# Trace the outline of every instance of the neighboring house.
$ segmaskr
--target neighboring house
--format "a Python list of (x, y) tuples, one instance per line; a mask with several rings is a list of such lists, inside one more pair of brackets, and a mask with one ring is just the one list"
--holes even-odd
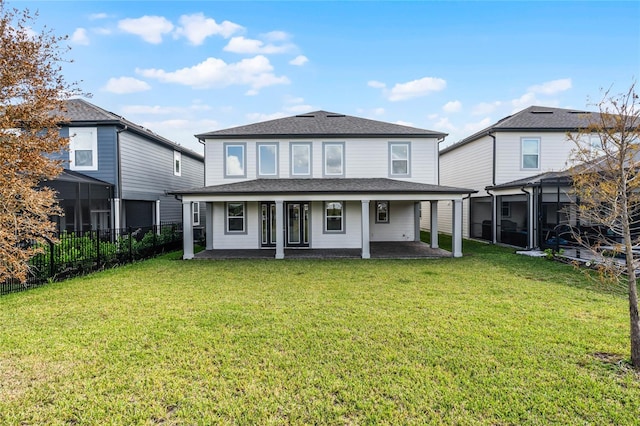
[[(467, 187), (478, 191), (463, 202), (463, 236), (527, 248), (539, 247), (550, 229), (560, 224), (556, 221), (564, 219), (554, 210), (560, 201), (565, 204), (569, 201), (558, 192), (558, 184), (552, 178), (546, 181), (544, 173), (565, 170), (571, 153), (576, 145), (567, 138), (567, 134), (586, 127), (594, 113), (576, 110), (531, 106), (488, 127), (440, 151), (440, 184)], [(440, 222), (440, 231), (451, 232), (451, 218), (445, 212)], [(594, 135), (593, 146), (597, 147), (599, 140)], [(423, 220), (422, 226), (428, 228), (429, 224)]]
[[(438, 200), (452, 203), (454, 222), (459, 223), (453, 239), (453, 256), (462, 256), (461, 209), (462, 200), (470, 191), (466, 189), (438, 186), (438, 142), (447, 135), (442, 133), (322, 111), (310, 113), (196, 135), (205, 146), (205, 164), (206, 186), (177, 192), (182, 196), (185, 227), (191, 221), (191, 203), (206, 204), (206, 249), (214, 250), (275, 248), (275, 258), (284, 258), (284, 248), (360, 248), (363, 258), (370, 258), (370, 241), (420, 241), (420, 202), (425, 201), (437, 206)], [(184, 259), (193, 258), (193, 241), (187, 237), (184, 241)], [(437, 225), (437, 208), (433, 208), (430, 220)], [(437, 233), (432, 236), (431, 247), (437, 247)]]
[[(61, 154), (61, 159), (65, 161), (66, 172), (61, 179), (46, 182), (46, 186), (66, 188), (60, 195), (64, 216), (60, 218), (60, 230), (79, 231), (94, 229), (136, 227), (148, 227), (168, 222), (180, 222), (182, 218), (182, 204), (172, 195), (167, 195), (167, 191), (185, 187), (202, 185), (204, 181), (204, 157), (120, 116), (96, 106), (82, 99), (73, 99), (66, 102), (66, 122), (61, 124), (61, 134), (69, 139), (69, 150)], [(90, 203), (83, 201), (87, 197), (82, 188), (98, 188), (98, 183), (109, 186), (107, 199), (101, 192), (99, 203), (93, 191)], [(90, 186), (86, 181), (76, 186), (76, 199), (68, 183), (63, 183), (70, 176), (78, 178), (85, 176), (94, 180)], [(199, 226), (199, 206), (194, 214), (196, 220), (190, 220), (191, 226)]]

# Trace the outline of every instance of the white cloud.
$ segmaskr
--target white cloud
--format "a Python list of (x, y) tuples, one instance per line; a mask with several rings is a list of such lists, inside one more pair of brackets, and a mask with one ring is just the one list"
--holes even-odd
[(448, 132), (455, 131), (457, 130), (456, 126), (451, 123), (448, 117), (441, 117), (435, 124), (434, 122), (434, 127), (437, 131), (441, 131)]
[(560, 92), (568, 90), (572, 87), (572, 81), (569, 77), (565, 79), (561, 79), (555, 80), (532, 86), (528, 88), (528, 92), (547, 95), (554, 95)]
[(151, 86), (147, 83), (141, 80), (131, 77), (122, 77), (118, 78), (110, 78), (106, 84), (103, 89), (109, 92), (117, 94), (125, 94), (139, 92), (149, 90), (151, 89)]
[(303, 55), (300, 55), (289, 61), (289, 64), (297, 66), (301, 66), (308, 62), (308, 58), (307, 57)]
[(251, 122), (260, 122), (265, 121), (272, 120), (285, 117), (288, 115), (282, 112), (277, 112), (275, 113), (268, 114), (264, 113), (250, 113), (246, 114), (246, 118)]
[(96, 13), (89, 15), (89, 20), (98, 20), (105, 19), (109, 17), (109, 15), (105, 13)]
[(102, 35), (108, 35), (112, 34), (112, 30), (108, 28), (96, 27), (97, 28), (92, 28), (92, 32)]
[(474, 122), (465, 124), (463, 128), (464, 133), (467, 134), (471, 134), (476, 132), (482, 129), (487, 127), (491, 124), (491, 120), (490, 117), (485, 117), (485, 118), (478, 122)]
[(88, 31), (84, 28), (77, 28), (71, 37), (70, 41), (75, 44), (82, 45), (89, 45), (90, 41), (87, 32)]
[(179, 20), (180, 25), (173, 34), (177, 37), (185, 37), (192, 45), (201, 45), (207, 37), (214, 35), (219, 35), (227, 39), (236, 33), (245, 30), (242, 26), (229, 21), (224, 21), (219, 24), (212, 18), (208, 18), (201, 13), (189, 15), (182, 15)]
[(396, 124), (404, 126), (415, 127), (413, 123), (411, 122), (404, 121), (400, 120), (395, 121), (395, 125)]
[(314, 110), (314, 107), (310, 105), (306, 104), (301, 104), (299, 105), (295, 105), (289, 106), (284, 108), (287, 112), (295, 114), (305, 113)]
[(379, 88), (381, 89), (386, 87), (386, 84), (378, 81), (372, 80), (367, 83), (367, 85), (370, 87), (375, 88)]
[(254, 90), (258, 90), (264, 87), (280, 84), (289, 84), (289, 79), (285, 76), (277, 76), (273, 74), (273, 67), (266, 57), (259, 55), (253, 58), (244, 59), (236, 63), (228, 64), (220, 59), (211, 57), (200, 63), (191, 67), (169, 72), (161, 69), (136, 69), (137, 73), (148, 78), (153, 78), (166, 83), (175, 83), (201, 89), (227, 87), (233, 85), (245, 85)]
[(373, 114), (377, 116), (380, 116), (385, 114), (385, 109), (381, 107), (377, 108), (376, 107), (373, 111)]
[(446, 88), (446, 81), (439, 78), (426, 77), (419, 79), (403, 83), (398, 83), (386, 94), (388, 99), (391, 101), (398, 101), (407, 100), (413, 98), (425, 96), (433, 92), (440, 91)]
[(275, 45), (270, 43), (266, 45), (263, 41), (254, 39), (248, 39), (242, 36), (232, 37), (229, 43), (222, 49), (225, 51), (242, 54), (277, 54), (289, 52), (296, 47), (292, 44)]
[(446, 103), (443, 107), (443, 111), (450, 113), (459, 112), (462, 108), (462, 104), (461, 102), (456, 100), (457, 101), (451, 101)]
[(503, 104), (501, 101), (496, 101), (490, 103), (482, 102), (474, 106), (471, 113), (473, 115), (487, 115), (492, 113)]
[(194, 136), (194, 134), (206, 132), (219, 129), (220, 125), (217, 121), (209, 119), (194, 119), (193, 117), (183, 118), (182, 117), (156, 121), (150, 120), (135, 120), (140, 125), (168, 139), (202, 154), (203, 148)]
[(268, 41), (274, 42), (283, 41), (290, 39), (290, 38), (289, 34), (283, 31), (270, 31), (272, 32), (265, 33), (263, 36), (264, 39)]
[(158, 16), (145, 16), (133, 19), (131, 18), (120, 20), (118, 24), (118, 28), (125, 32), (137, 35), (147, 42), (154, 44), (160, 44), (162, 41), (162, 36), (171, 32), (174, 27), (172, 23), (164, 17)]

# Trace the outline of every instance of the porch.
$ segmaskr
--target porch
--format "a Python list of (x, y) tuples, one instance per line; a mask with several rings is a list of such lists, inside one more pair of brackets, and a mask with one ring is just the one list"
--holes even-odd
[[(438, 248), (433, 248), (428, 244), (417, 241), (408, 241), (404, 242), (370, 242), (370, 259), (422, 259), (452, 257), (451, 252)], [(213, 250), (205, 250), (195, 254), (194, 259), (222, 260), (227, 259), (275, 259), (275, 249), (249, 249)], [(284, 249), (286, 259), (329, 259), (352, 258), (361, 258), (362, 252), (360, 248), (352, 249)]]

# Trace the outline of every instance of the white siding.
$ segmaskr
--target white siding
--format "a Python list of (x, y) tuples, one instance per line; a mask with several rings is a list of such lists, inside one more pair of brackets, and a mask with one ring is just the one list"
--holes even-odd
[(370, 241), (413, 241), (415, 232), (414, 228), (414, 202), (408, 202), (396, 201), (390, 202), (389, 215), (389, 223), (375, 223), (375, 217), (376, 213), (374, 200), (370, 204)]
[[(279, 157), (278, 162), (280, 178), (290, 178), (290, 142), (312, 142), (312, 178), (323, 178), (323, 142), (344, 142), (345, 158), (345, 178), (389, 178), (389, 142), (411, 142), (411, 176), (400, 180), (412, 181), (433, 184), (437, 183), (437, 139), (410, 139), (380, 139), (314, 140), (296, 139), (278, 140), (279, 148)], [(217, 140), (210, 140), (205, 143), (206, 169), (206, 186), (230, 183), (241, 180), (251, 180), (257, 178), (256, 162), (256, 143), (269, 142), (265, 140), (231, 141)], [(246, 178), (236, 179), (224, 178), (224, 142), (246, 144)]]
[[(574, 146), (572, 142), (568, 141), (564, 132), (529, 132), (525, 133), (519, 132), (499, 132), (497, 135), (497, 143), (496, 164), (497, 168), (496, 183), (499, 184), (504, 183), (550, 171), (559, 171), (567, 168), (567, 162)], [(540, 170), (522, 169), (521, 164), (521, 137), (539, 137), (541, 142), (540, 145)]]

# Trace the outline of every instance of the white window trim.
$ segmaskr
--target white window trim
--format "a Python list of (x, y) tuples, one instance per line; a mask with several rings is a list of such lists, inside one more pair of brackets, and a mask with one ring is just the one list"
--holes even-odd
[[(324, 218), (323, 231), (324, 234), (345, 234), (346, 232), (345, 222), (346, 218), (346, 206), (344, 201), (325, 201), (323, 207), (323, 214)], [(342, 207), (341, 212), (341, 230), (327, 230), (327, 219), (335, 216), (327, 216), (327, 206), (332, 203), (340, 203)]]
[[(257, 173), (258, 177), (276, 178), (279, 177), (279, 144), (276, 142), (270, 142), (266, 143), (256, 143), (256, 153)], [(275, 173), (269, 174), (262, 172), (262, 164), (260, 155), (261, 151), (261, 147), (271, 147), (275, 147)]]
[[(541, 164), (541, 137), (522, 137), (521, 140), (521, 149), (520, 156), (521, 162), (520, 166), (522, 170), (540, 170)], [(525, 167), (524, 162), (524, 145), (525, 141), (537, 141), (537, 147), (538, 145), (537, 154), (537, 167), (534, 168), (530, 167)], [(531, 153), (526, 155), (532, 155)]]
[[(98, 171), (98, 154), (97, 127), (69, 127), (69, 169), (76, 171)], [(91, 147), (93, 164), (90, 166), (77, 166), (75, 163), (75, 153), (76, 149), (74, 139), (77, 135), (82, 133), (92, 135), (91, 143)]]
[[(290, 172), (291, 176), (312, 176), (312, 166), (313, 162), (312, 157), (313, 159), (312, 152), (312, 144), (307, 142), (290, 142)], [(307, 148), (308, 152), (309, 159), (308, 166), (308, 172), (304, 173), (295, 173), (294, 155), (294, 151), (295, 147), (303, 147)]]
[(174, 175), (177, 176), (181, 176), (182, 166), (181, 156), (181, 152), (177, 151), (174, 151), (173, 156), (173, 163)]
[(192, 202), (192, 211), (193, 225), (200, 225), (200, 203), (198, 202)]
[[(246, 178), (247, 174), (247, 163), (246, 159), (247, 155), (247, 150), (246, 143), (223, 143), (223, 170), (225, 178)], [(243, 174), (231, 175), (233, 174), (228, 174), (228, 166), (227, 162), (228, 156), (228, 149), (231, 147), (242, 147)]]
[[(344, 177), (346, 173), (345, 154), (345, 142), (323, 142), (323, 177)], [(339, 146), (341, 149), (341, 173), (327, 173), (327, 158), (326, 151), (329, 146)]]
[[(227, 202), (225, 205), (225, 234), (230, 235), (238, 235), (247, 234), (247, 207), (245, 202)], [(232, 204), (241, 204), (243, 208), (243, 216), (231, 216), (237, 218), (242, 218), (242, 230), (238, 231), (234, 230), (229, 230), (229, 218), (230, 220), (229, 211), (229, 206)]]
[[(388, 154), (389, 160), (389, 165), (388, 163), (389, 171), (389, 177), (411, 177), (411, 142), (389, 142)], [(407, 173), (393, 173), (393, 159), (392, 152), (394, 146), (403, 146), (403, 145), (407, 147)]]

